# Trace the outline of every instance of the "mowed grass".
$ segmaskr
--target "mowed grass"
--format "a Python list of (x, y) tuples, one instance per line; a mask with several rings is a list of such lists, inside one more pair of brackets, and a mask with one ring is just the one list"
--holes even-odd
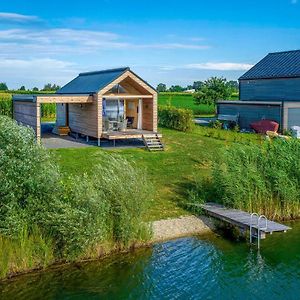
[(190, 213), (184, 209), (182, 204), (186, 201), (188, 191), (195, 183), (195, 178), (209, 176), (211, 171), (211, 165), (214, 158), (217, 157), (221, 149), (234, 142), (243, 142), (248, 143), (255, 142), (258, 138), (256, 135), (235, 133), (200, 127), (196, 127), (193, 132), (187, 133), (162, 128), (159, 130), (163, 135), (163, 141), (166, 146), (165, 152), (153, 153), (149, 152), (144, 149), (121, 149), (105, 150), (100, 148), (94, 147), (71, 149), (62, 149), (52, 150), (54, 155), (66, 176), (91, 172), (94, 165), (102, 162), (98, 154), (102, 151), (115, 155), (119, 155), (136, 164), (136, 166), (145, 169), (148, 175), (150, 181), (154, 186), (153, 201), (149, 213), (144, 219), (148, 221), (174, 217), (176, 217)]

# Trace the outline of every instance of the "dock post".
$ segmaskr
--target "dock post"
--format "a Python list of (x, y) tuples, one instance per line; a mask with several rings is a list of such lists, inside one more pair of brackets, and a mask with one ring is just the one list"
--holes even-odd
[(89, 136), (86, 136), (86, 141), (88, 144), (89, 140)]
[(99, 137), (98, 139), (98, 147), (102, 146), (101, 145), (101, 142)]

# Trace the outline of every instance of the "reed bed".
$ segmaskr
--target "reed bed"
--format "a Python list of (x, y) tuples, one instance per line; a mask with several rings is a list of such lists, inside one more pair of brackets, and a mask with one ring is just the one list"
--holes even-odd
[(246, 145), (233, 145), (225, 150), (217, 161), (213, 163), (212, 177), (210, 182), (206, 182), (206, 188), (202, 185), (202, 189), (210, 192), (206, 195), (227, 206), (267, 215), (268, 218), (278, 220), (286, 220), (295, 219), (300, 217), (300, 143), (297, 139), (286, 140), (278, 140), (266, 141), (261, 145), (254, 144)]

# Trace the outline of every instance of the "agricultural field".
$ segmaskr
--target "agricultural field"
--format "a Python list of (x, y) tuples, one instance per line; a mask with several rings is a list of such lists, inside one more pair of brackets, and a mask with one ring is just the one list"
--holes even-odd
[[(214, 106), (204, 105), (197, 105), (194, 103), (194, 99), (192, 94), (184, 93), (160, 93), (158, 99), (158, 104), (161, 105), (169, 105), (174, 106), (178, 108), (183, 108), (192, 110), (195, 116), (211, 116), (215, 114), (215, 108)], [(237, 94), (233, 94), (230, 100), (238, 100), (238, 96)]]

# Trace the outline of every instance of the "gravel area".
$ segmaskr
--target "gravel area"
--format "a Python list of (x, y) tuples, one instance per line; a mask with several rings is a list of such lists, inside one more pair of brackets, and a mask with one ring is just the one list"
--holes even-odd
[(212, 231), (214, 228), (213, 222), (208, 217), (202, 216), (196, 217), (198, 216), (183, 216), (178, 218), (170, 219), (155, 221), (153, 223), (153, 242), (167, 240), (190, 235), (200, 234)]

